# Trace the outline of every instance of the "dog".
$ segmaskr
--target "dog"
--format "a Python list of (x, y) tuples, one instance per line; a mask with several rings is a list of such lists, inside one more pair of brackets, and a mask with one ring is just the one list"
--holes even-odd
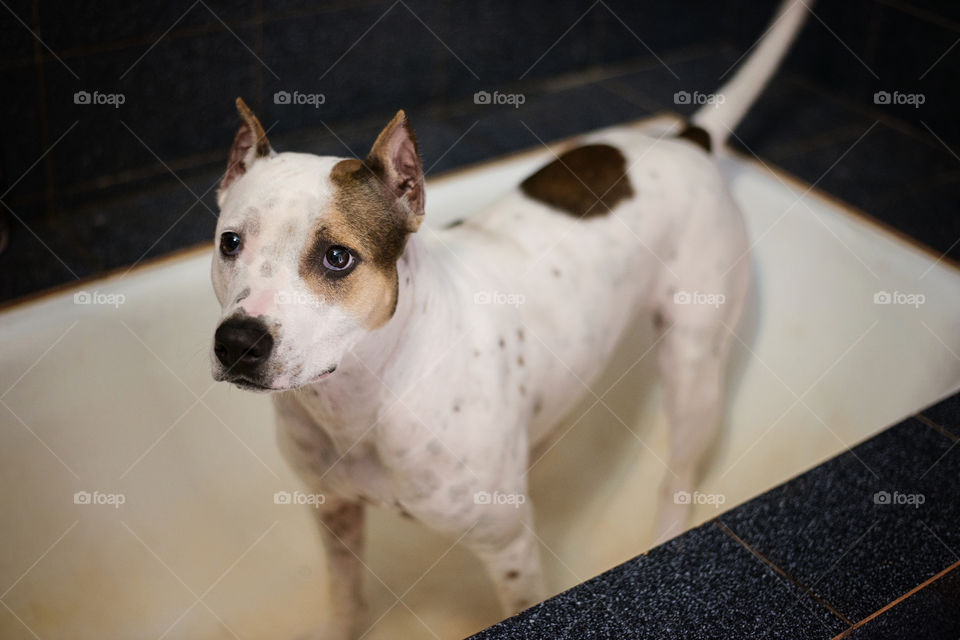
[[(529, 455), (550, 440), (554, 427), (603, 369), (627, 328), (641, 317), (654, 317), (659, 325), (658, 363), (670, 433), (670, 470), (662, 483), (657, 527), (661, 535), (685, 520), (688, 506), (673, 500), (675, 492), (693, 490), (698, 464), (718, 429), (731, 328), (737, 324), (750, 285), (748, 242), (743, 219), (712, 159), (711, 147), (721, 144), (768, 81), (803, 22), (805, 5), (788, 1), (755, 52), (722, 91), (724, 102), (703, 106), (679, 135), (656, 139), (638, 132), (586, 137), (538, 170), (488, 209), (446, 229), (417, 234), (426, 214), (423, 172), (412, 127), (402, 110), (384, 127), (364, 160), (273, 151), (258, 120), (238, 97), (240, 121), (217, 196), (220, 211), (211, 280), (222, 310), (211, 353), (213, 377), (247, 390), (272, 393), (280, 451), (306, 483), (327, 498), (316, 513), (328, 568), (333, 617), (323, 637), (350, 638), (358, 634), (365, 504), (393, 510), (458, 539), (481, 558), (507, 616), (541, 601), (545, 595), (526, 482)], [(475, 304), (495, 291), (522, 297), (523, 304)]]

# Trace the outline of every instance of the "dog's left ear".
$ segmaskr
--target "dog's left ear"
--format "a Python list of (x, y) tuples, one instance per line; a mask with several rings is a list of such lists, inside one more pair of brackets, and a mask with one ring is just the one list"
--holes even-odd
[(238, 97), (236, 101), (236, 107), (242, 122), (235, 136), (228, 158), (227, 168), (221, 180), (217, 193), (218, 205), (222, 205), (226, 191), (231, 184), (248, 170), (251, 165), (259, 158), (268, 157), (274, 153), (267, 139), (263, 128), (259, 121), (242, 99)]
[(420, 227), (424, 214), (425, 198), (422, 166), (418, 153), (416, 139), (403, 110), (400, 110), (378, 136), (366, 160), (366, 164), (380, 179), (388, 191), (388, 196), (394, 199), (399, 212), (406, 217), (405, 224), (407, 231), (414, 232)]

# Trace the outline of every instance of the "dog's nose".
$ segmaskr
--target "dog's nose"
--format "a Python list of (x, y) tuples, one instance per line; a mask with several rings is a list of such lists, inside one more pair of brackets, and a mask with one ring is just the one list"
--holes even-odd
[(267, 327), (260, 321), (248, 318), (228, 319), (218, 327), (215, 333), (214, 353), (219, 361), (233, 373), (246, 374), (252, 373), (268, 359), (272, 351), (274, 342)]

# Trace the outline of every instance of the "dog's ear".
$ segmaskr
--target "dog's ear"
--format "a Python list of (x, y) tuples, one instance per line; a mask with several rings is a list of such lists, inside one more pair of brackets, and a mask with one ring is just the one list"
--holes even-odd
[(221, 180), (217, 194), (218, 205), (222, 205), (223, 198), (228, 187), (238, 178), (259, 158), (271, 156), (273, 152), (262, 126), (259, 121), (242, 99), (238, 97), (236, 101), (236, 107), (242, 123), (236, 134), (230, 151), (226, 170)]
[(400, 110), (378, 136), (366, 160), (366, 164), (379, 178), (388, 191), (388, 197), (393, 199), (398, 210), (406, 218), (404, 222), (407, 231), (414, 232), (420, 227), (424, 214), (425, 198), (422, 167), (415, 137), (404, 112)]

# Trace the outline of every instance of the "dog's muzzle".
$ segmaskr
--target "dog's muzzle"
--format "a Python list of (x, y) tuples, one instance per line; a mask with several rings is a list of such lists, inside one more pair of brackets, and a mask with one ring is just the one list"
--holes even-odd
[(268, 360), (273, 350), (274, 341), (267, 326), (261, 321), (250, 318), (231, 318), (222, 323), (215, 332), (214, 355), (225, 368), (224, 379), (230, 380), (238, 378), (245, 378), (252, 381), (258, 378), (264, 365)]

